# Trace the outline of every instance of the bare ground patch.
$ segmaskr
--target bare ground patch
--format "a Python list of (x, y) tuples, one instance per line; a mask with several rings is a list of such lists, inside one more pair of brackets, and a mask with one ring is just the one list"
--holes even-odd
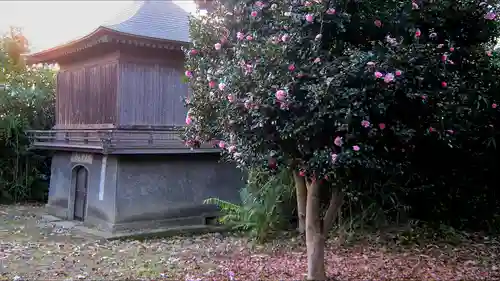
[[(244, 238), (215, 233), (190, 237), (174, 237), (141, 241), (105, 241), (74, 229), (59, 228), (40, 219), (39, 215), (44, 213), (44, 207), (31, 205), (0, 206), (0, 280), (12, 280), (21, 278), (25, 280), (113, 279), (174, 280), (228, 280), (228, 272), (234, 272), (236, 280), (301, 280), (305, 271), (305, 249), (299, 239), (284, 238), (265, 245), (256, 245)], [(341, 246), (333, 241), (328, 244), (327, 259), (328, 274), (338, 280), (431, 280), (500, 280), (500, 244), (494, 239), (481, 237), (455, 246), (447, 244), (429, 243), (407, 247), (376, 241), (370, 238), (351, 246)]]

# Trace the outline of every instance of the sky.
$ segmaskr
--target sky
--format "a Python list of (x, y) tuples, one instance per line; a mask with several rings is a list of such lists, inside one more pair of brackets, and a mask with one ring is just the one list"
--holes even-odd
[[(24, 0), (10, 1), (0, 0), (0, 33), (4, 33), (9, 30), (9, 26), (21, 27), (25, 35), (29, 40), (31, 52), (47, 49), (83, 36), (91, 32), (101, 24), (111, 19), (123, 9), (127, 6), (131, 4), (132, 0), (126, 1), (105, 1), (101, 0), (77, 1), (28, 1)], [(192, 5), (183, 5), (192, 10)], [(187, 4), (185, 0), (182, 3)]]

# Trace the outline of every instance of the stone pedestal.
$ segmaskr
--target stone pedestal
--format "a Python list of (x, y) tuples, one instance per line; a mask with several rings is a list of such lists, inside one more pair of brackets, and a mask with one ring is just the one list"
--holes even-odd
[(144, 230), (145, 231), (161, 228), (178, 228), (205, 225), (206, 220), (218, 215), (218, 210), (215, 206), (202, 204), (204, 199), (214, 197), (233, 202), (239, 202), (239, 190), (244, 184), (241, 171), (230, 163), (219, 163), (219, 156), (215, 154), (108, 155), (84, 153), (56, 152), (53, 157), (48, 206), (49, 214), (68, 220), (74, 219), (75, 199), (82, 200), (75, 196), (76, 182), (74, 172), (79, 166), (86, 167), (88, 176), (85, 209), (84, 224), (112, 233)]

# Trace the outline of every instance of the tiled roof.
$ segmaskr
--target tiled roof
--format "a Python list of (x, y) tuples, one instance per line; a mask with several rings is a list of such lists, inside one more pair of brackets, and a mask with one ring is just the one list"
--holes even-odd
[(138, 36), (183, 42), (189, 42), (189, 12), (170, 0), (145, 0), (141, 1), (135, 1), (126, 9), (119, 14), (117, 18), (101, 26), (119, 32)]

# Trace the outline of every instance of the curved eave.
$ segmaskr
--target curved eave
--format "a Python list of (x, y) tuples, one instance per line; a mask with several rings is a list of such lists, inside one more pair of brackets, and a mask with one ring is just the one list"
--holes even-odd
[(141, 47), (162, 48), (160, 49), (180, 50), (181, 46), (189, 45), (189, 42), (182, 42), (156, 38), (143, 36), (139, 36), (134, 34), (117, 31), (109, 28), (100, 26), (91, 33), (79, 39), (74, 40), (62, 45), (57, 46), (43, 51), (27, 55), (26, 60), (27, 64), (52, 63), (57, 63), (60, 58), (72, 54), (76, 53), (103, 43), (109, 43), (126, 44)]
[(146, 41), (155, 42), (159, 44), (174, 44), (179, 46), (188, 45), (189, 45), (189, 42), (182, 41), (178, 41), (165, 39), (161, 39), (153, 37), (144, 36), (131, 33), (124, 32), (115, 30), (107, 27), (102, 27), (101, 25), (100, 29), (106, 30), (114, 34), (129, 37), (133, 37), (134, 39), (141, 40), (141, 39)]

